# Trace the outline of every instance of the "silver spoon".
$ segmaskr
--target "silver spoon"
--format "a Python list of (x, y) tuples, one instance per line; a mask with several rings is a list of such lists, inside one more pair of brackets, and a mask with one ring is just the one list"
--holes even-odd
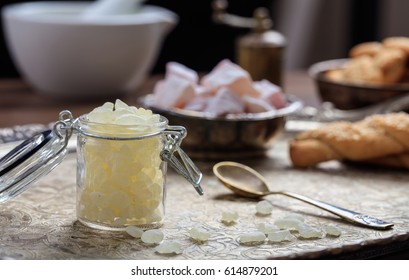
[(346, 209), (294, 193), (285, 191), (270, 191), (264, 177), (253, 169), (245, 165), (236, 162), (224, 161), (225, 162), (220, 162), (213, 166), (213, 172), (222, 183), (233, 192), (241, 196), (255, 198), (273, 194), (279, 194), (294, 198), (315, 206), (336, 215), (349, 222), (376, 229), (387, 229), (393, 227), (393, 224), (370, 216)]

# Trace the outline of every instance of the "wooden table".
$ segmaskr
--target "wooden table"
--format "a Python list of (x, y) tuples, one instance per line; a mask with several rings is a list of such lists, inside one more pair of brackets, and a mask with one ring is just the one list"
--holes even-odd
[[(39, 123), (46, 124), (57, 120), (59, 112), (65, 109), (69, 110), (76, 116), (86, 113), (105, 102), (110, 100), (91, 100), (85, 101), (65, 100), (57, 99), (51, 96), (48, 96), (36, 91), (25, 82), (19, 79), (0, 79), (0, 127), (6, 127), (31, 123)], [(296, 96), (304, 100), (306, 105), (318, 105), (319, 103), (313, 82), (305, 72), (293, 72), (285, 75), (285, 88), (288, 93)], [(137, 90), (119, 98), (129, 104), (136, 104), (138, 96), (151, 93), (156, 81), (162, 77), (159, 76), (152, 76)]]
[[(122, 233), (97, 232), (83, 226), (75, 220), (75, 175), (76, 163), (74, 154), (70, 154), (65, 161), (46, 177), (41, 179), (30, 189), (11, 201), (0, 205), (0, 258), (35, 259), (157, 259), (241, 259), (264, 258), (333, 258), (360, 259), (364, 258), (405, 259), (409, 257), (409, 210), (407, 205), (409, 173), (405, 172), (391, 172), (343, 166), (333, 162), (323, 168), (303, 171), (291, 168), (287, 153), (288, 135), (284, 135), (273, 148), (267, 157), (245, 159), (241, 161), (258, 170), (276, 185), (284, 186), (287, 190), (307, 194), (322, 200), (393, 221), (396, 227), (389, 231), (379, 231), (353, 226), (311, 206), (289, 199), (270, 198), (275, 208), (273, 217), (258, 217), (253, 212), (255, 201), (236, 197), (220, 185), (210, 170), (214, 162), (201, 160), (195, 161), (204, 174), (203, 186), (205, 190), (205, 196), (200, 198), (186, 181), (174, 172), (168, 171), (167, 217), (164, 228), (167, 238), (181, 240), (184, 246), (184, 254), (171, 257), (154, 254), (152, 249)], [(98, 100), (83, 102), (58, 100), (42, 95), (20, 80), (0, 80), (0, 128), (33, 123), (47, 124), (56, 121), (61, 110), (68, 109), (76, 116), (86, 113), (105, 101)], [(258, 222), (268, 221), (293, 212), (302, 213), (312, 224), (320, 226), (331, 224), (338, 225), (344, 232), (340, 239), (297, 240), (282, 244), (266, 243), (255, 248), (239, 246), (236, 236), (247, 231)], [(302, 99), (306, 105), (318, 106), (319, 102), (312, 80), (302, 71), (287, 74), (285, 81), (286, 92)], [(186, 237), (186, 229), (197, 224), (203, 225), (214, 234), (207, 244), (196, 244)], [(138, 96), (151, 92), (154, 84), (160, 77), (154, 76), (147, 80), (140, 89), (121, 98), (127, 103), (136, 105)], [(236, 209), (241, 213), (239, 224), (227, 227), (220, 223), (219, 214), (225, 209)]]

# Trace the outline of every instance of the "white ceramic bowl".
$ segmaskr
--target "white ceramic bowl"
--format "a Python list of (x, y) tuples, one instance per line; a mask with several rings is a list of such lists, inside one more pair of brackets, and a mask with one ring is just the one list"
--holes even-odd
[(2, 11), (6, 41), (12, 57), (17, 68), (26, 80), (41, 93), (66, 98), (97, 98), (119, 96), (125, 93), (136, 89), (149, 73), (161, 49), (163, 40), (177, 23), (178, 19), (177, 15), (168, 10), (154, 6), (144, 6), (134, 14), (110, 16), (102, 18), (84, 19), (80, 15), (92, 2), (28, 2), (5, 6)]

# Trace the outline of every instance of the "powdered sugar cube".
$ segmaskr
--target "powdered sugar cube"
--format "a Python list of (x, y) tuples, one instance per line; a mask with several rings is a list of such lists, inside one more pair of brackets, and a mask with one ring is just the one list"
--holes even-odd
[(244, 104), (246, 112), (251, 113), (259, 113), (263, 112), (276, 111), (276, 109), (266, 101), (262, 99), (249, 96), (244, 96), (242, 100)]
[(220, 116), (225, 115), (231, 113), (244, 113), (244, 104), (241, 98), (236, 95), (229, 89), (224, 87), (219, 90), (214, 97), (209, 99), (207, 105), (203, 111), (209, 113), (216, 114), (214, 115)]
[(260, 96), (260, 94), (253, 86), (253, 82), (249, 73), (242, 68), (238, 65), (234, 63), (227, 59), (225, 59), (220, 62), (213, 68), (211, 72), (204, 76), (201, 80), (202, 85), (208, 88), (217, 89), (223, 87), (227, 87), (233, 92), (240, 96), (246, 95), (256, 97)]
[(187, 80), (193, 83), (197, 84), (199, 80), (199, 78), (197, 72), (180, 63), (172, 61), (166, 64), (166, 72), (165, 77), (167, 78), (174, 75)]
[(285, 107), (287, 104), (286, 98), (282, 92), (282, 88), (274, 84), (269, 81), (264, 79), (264, 80), (254, 82), (254, 88), (260, 92), (261, 96), (261, 98), (269, 103), (269, 104), (278, 109)]
[(195, 97), (186, 104), (183, 109), (187, 110), (196, 111), (200, 112), (205, 110), (205, 109), (208, 105), (209, 97)]
[(166, 108), (172, 107), (176, 107), (181, 108), (192, 99), (194, 98), (195, 94), (195, 86), (191, 81), (187, 80), (175, 75), (172, 75), (157, 83), (154, 89), (153, 96), (153, 100), (155, 105)]

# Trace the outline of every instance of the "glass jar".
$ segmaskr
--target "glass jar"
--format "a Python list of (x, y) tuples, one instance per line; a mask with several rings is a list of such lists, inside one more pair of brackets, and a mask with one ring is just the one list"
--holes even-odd
[(51, 130), (43, 132), (26, 141), (12, 151), (1, 160), (2, 164), (0, 180), (6, 183), (0, 197), (5, 201), (23, 191), (36, 179), (47, 173), (61, 162), (67, 152), (67, 143), (73, 132), (77, 132), (77, 192), (76, 205), (77, 217), (80, 222), (90, 227), (103, 230), (123, 230), (128, 226), (134, 225), (143, 228), (154, 228), (162, 226), (165, 215), (166, 179), (167, 163), (191, 183), (199, 194), (204, 194), (200, 184), (203, 175), (179, 146), (186, 134), (185, 128), (180, 126), (169, 126), (166, 118), (161, 115), (157, 123), (149, 124), (127, 125), (119, 125), (95, 123), (88, 121), (86, 114), (74, 120), (70, 111), (62, 111), (60, 115), (60, 119)]
[[(91, 227), (101, 229), (120, 230), (125, 227), (133, 225), (143, 228), (153, 228), (161, 226), (165, 215), (166, 180), (167, 162), (174, 157), (168, 153), (173, 154), (175, 148), (180, 151), (179, 144), (186, 132), (183, 127), (168, 126), (168, 120), (161, 116), (157, 123), (132, 125), (118, 125), (94, 123), (88, 121), (86, 114), (76, 120), (74, 127), (77, 132), (77, 217), (80, 222)], [(181, 159), (186, 160), (187, 155), (183, 155)], [(184, 170), (179, 165), (176, 169)]]

